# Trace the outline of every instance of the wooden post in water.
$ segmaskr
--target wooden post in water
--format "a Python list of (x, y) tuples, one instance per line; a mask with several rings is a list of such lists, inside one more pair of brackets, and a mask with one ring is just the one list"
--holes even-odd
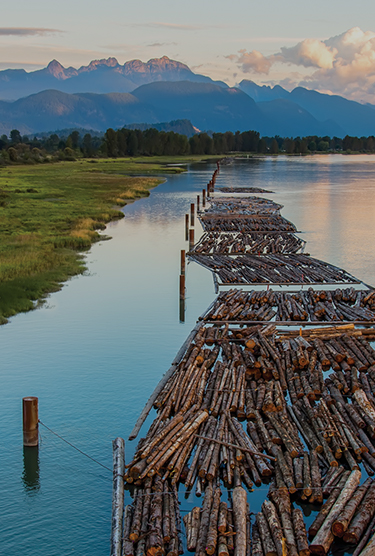
[(187, 213), (185, 216), (185, 240), (188, 241), (189, 237), (189, 216)]
[(190, 218), (190, 224), (192, 228), (194, 225), (194, 221), (195, 207), (194, 203), (191, 203)]
[(202, 206), (205, 207), (206, 203), (206, 190), (204, 189), (202, 189)]
[(201, 210), (200, 209), (200, 197), (201, 196), (197, 195), (197, 211)]
[(189, 250), (191, 250), (194, 246), (194, 228), (193, 228), (189, 230)]
[(38, 397), (24, 397), (23, 400), (23, 446), (38, 446)]
[(125, 462), (125, 441), (119, 437), (112, 442), (113, 448), (113, 486), (112, 509), (111, 551), (111, 556), (121, 556), (122, 552), (123, 521), (124, 499), (124, 484)]
[(185, 250), (181, 250), (181, 275), (185, 275), (185, 269), (186, 263)]

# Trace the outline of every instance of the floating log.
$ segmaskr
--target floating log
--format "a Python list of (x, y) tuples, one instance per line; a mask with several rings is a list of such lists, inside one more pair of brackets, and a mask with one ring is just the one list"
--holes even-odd
[(294, 531), (299, 556), (310, 556), (310, 551), (307, 539), (306, 531), (302, 512), (299, 508), (292, 509), (292, 515)]
[(325, 556), (327, 554), (334, 539), (334, 536), (331, 530), (332, 525), (354, 493), (358, 486), (361, 476), (361, 472), (357, 470), (352, 471), (345, 484), (339, 496), (333, 505), (323, 524), (315, 536), (310, 546), (311, 553)]
[(125, 458), (124, 454), (125, 450), (125, 441), (119, 437), (112, 442), (113, 448), (113, 486), (112, 509), (111, 551), (111, 556), (121, 556), (122, 548), (123, 524), (124, 496), (124, 488)]

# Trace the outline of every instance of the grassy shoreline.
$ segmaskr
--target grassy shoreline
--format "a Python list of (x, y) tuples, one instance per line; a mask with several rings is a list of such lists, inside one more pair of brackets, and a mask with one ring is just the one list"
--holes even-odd
[(84, 160), (29, 166), (8, 166), (0, 169), (0, 324), (5, 324), (8, 318), (18, 313), (29, 311), (40, 305), (48, 294), (61, 289), (63, 283), (71, 277), (84, 271), (85, 267), (81, 253), (102, 237), (96, 230), (103, 229), (109, 221), (124, 217), (119, 209), (128, 203), (149, 195), (151, 190), (164, 180), (155, 176), (184, 172), (184, 168), (167, 164), (186, 164), (193, 161), (200, 161), (205, 157), (153, 157), (155, 158)]

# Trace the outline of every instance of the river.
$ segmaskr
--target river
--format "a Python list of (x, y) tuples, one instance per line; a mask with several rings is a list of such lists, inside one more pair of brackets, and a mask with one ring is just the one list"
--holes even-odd
[[(180, 250), (185, 248), (184, 216), (213, 173), (214, 164), (202, 164), (190, 166), (188, 173), (168, 177), (151, 195), (124, 208), (125, 219), (109, 224), (105, 232), (113, 239), (95, 244), (86, 256), (88, 270), (85, 275), (73, 278), (58, 292), (50, 296), (43, 307), (33, 312), (13, 317), (9, 324), (0, 328), (2, 402), (0, 412), (1, 425), (0, 456), (0, 552), (9, 556), (64, 556), (70, 554), (82, 556), (103, 556), (109, 553), (112, 472), (96, 463), (112, 468), (111, 440), (118, 436), (127, 437), (143, 405), (200, 315), (215, 297), (211, 273), (196, 264), (189, 264), (187, 270), (187, 294), (185, 323), (179, 321), (178, 290)], [(223, 166), (216, 186), (233, 185), (254, 186), (272, 190), (271, 198), (284, 205), (282, 215), (294, 222), (307, 242), (306, 252), (343, 268), (367, 283), (375, 285), (375, 259), (372, 252), (375, 233), (375, 156), (368, 155), (283, 157), (237, 161), (230, 166)], [(38, 395), (41, 421), (98, 462), (88, 459), (42, 426), (40, 449), (24, 451), (22, 445), (22, 396)], [(256, 511), (265, 492), (250, 496), (251, 511)], [(126, 444), (126, 456), (128, 461), (137, 441)], [(190, 508), (193, 501), (182, 501), (181, 509)], [(196, 238), (202, 228), (196, 223)]]

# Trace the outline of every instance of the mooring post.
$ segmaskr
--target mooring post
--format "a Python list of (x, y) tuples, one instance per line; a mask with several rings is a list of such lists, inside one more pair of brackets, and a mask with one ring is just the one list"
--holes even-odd
[(201, 196), (197, 195), (197, 213), (200, 209), (200, 197)]
[(193, 228), (189, 230), (189, 250), (191, 250), (194, 246), (194, 228)]
[(180, 292), (180, 299), (184, 299), (185, 297), (185, 274), (180, 274), (179, 289), (180, 289), (179, 294)]
[(185, 240), (188, 241), (189, 237), (189, 216), (187, 213), (185, 216)]
[(38, 397), (24, 397), (23, 400), (23, 445), (28, 447), (33, 446), (38, 446)]
[(194, 203), (191, 203), (190, 212), (190, 224), (193, 228), (194, 224), (194, 221), (195, 207)]
[(206, 190), (204, 189), (202, 189), (202, 206), (205, 207), (206, 201)]
[(185, 262), (186, 264), (185, 250), (181, 250), (181, 275), (185, 275)]

